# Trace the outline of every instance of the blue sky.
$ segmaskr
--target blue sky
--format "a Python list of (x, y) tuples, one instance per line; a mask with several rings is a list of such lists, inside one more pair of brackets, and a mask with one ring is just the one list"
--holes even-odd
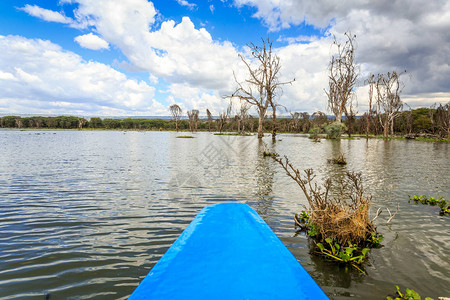
[(274, 0), (155, 0), (72, 0), (50, 1), (2, 0), (0, 4), (0, 114), (64, 114), (84, 116), (168, 115), (168, 106), (177, 102), (184, 109), (199, 109), (202, 115), (207, 108), (217, 114), (228, 105), (223, 98), (236, 88), (232, 73), (243, 79), (247, 75), (237, 54), (248, 55), (246, 44), (268, 37), (274, 41), (274, 47), (282, 62), (281, 78), (287, 80), (296, 79), (295, 83), (285, 87), (279, 101), (290, 111), (326, 111), (326, 96), (323, 90), (327, 85), (326, 69), (332, 50), (332, 35), (341, 38), (344, 32), (350, 30), (358, 36), (357, 60), (361, 69), (357, 93), (358, 112), (363, 113), (367, 108), (367, 89), (363, 79), (371, 73), (384, 73), (394, 70), (407, 70), (403, 100), (413, 107), (425, 106), (450, 100), (450, 35), (450, 4), (446, 1), (421, 2), (417, 1), (398, 1), (382, 4), (351, 1), (338, 5), (332, 1)]

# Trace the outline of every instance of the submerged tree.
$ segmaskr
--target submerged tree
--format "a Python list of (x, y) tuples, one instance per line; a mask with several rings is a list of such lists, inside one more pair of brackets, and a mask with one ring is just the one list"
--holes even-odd
[(369, 109), (367, 115), (366, 137), (367, 139), (370, 131), (371, 113), (372, 113), (373, 97), (374, 87), (376, 83), (375, 76), (376, 75), (371, 74), (367, 80), (367, 81), (369, 85)]
[(232, 103), (230, 100), (230, 102), (226, 110), (227, 111), (222, 112), (216, 120), (217, 129), (221, 134), (222, 132), (230, 114), (232, 109)]
[(314, 127), (320, 127), (327, 123), (328, 119), (325, 113), (324, 113), (320, 111), (317, 111), (313, 113), (311, 117), (311, 122)]
[(445, 105), (440, 104), (436, 111), (436, 121), (440, 136), (443, 137), (446, 135), (449, 140), (450, 138), (450, 102)]
[(347, 124), (347, 129), (348, 137), (351, 137), (351, 135), (354, 131), (353, 129), (356, 118), (356, 114), (359, 112), (357, 112), (355, 107), (351, 104), (345, 109), (345, 113)]
[(305, 133), (309, 131), (310, 127), (310, 115), (306, 112), (301, 112), (300, 114), (302, 122), (302, 126), (301, 131)]
[(189, 121), (189, 125), (191, 132), (197, 131), (198, 125), (198, 121), (199, 111), (194, 109), (190, 111), (187, 111), (188, 119)]
[(176, 126), (176, 131), (178, 131), (178, 123), (181, 117), (182, 111), (182, 110), (178, 104), (174, 104), (169, 107), (174, 121)]
[(290, 112), (291, 118), (291, 130), (295, 132), (299, 132), (300, 130), (300, 124), (299, 120), (300, 114), (299, 112), (293, 112), (295, 113)]
[(209, 109), (206, 109), (208, 124), (208, 129), (209, 133), (211, 130), (211, 126), (213, 119), (211, 112), (210, 113)]
[(241, 102), (241, 104), (239, 112), (239, 118), (241, 123), (240, 130), (241, 134), (244, 134), (245, 132), (245, 128), (248, 118), (249, 120), (249, 116), (248, 112), (250, 108), (249, 104), (246, 102)]
[(345, 43), (343, 44), (334, 39), (333, 45), (337, 46), (337, 53), (331, 57), (330, 63), (328, 68), (329, 72), (329, 88), (325, 91), (328, 97), (328, 107), (333, 113), (337, 122), (341, 122), (343, 113), (346, 113), (348, 104), (350, 104), (351, 97), (354, 97), (354, 90), (358, 73), (358, 69), (355, 63), (355, 48), (356, 36), (346, 31), (345, 35), (347, 39)]
[[(230, 96), (238, 98), (257, 108), (259, 118), (258, 133), (258, 138), (262, 138), (264, 129), (263, 124), (269, 104), (272, 108), (273, 112), (273, 120), (276, 121), (276, 105), (275, 98), (282, 85), (292, 82), (280, 82), (278, 77), (281, 67), (280, 58), (272, 51), (272, 42), (268, 39), (267, 40), (262, 39), (262, 46), (258, 46), (252, 43), (249, 45), (251, 52), (252, 60), (256, 62), (256, 66), (252, 64), (252, 61), (245, 58), (240, 53), (239, 56), (249, 72), (249, 78), (243, 82), (239, 82), (235, 75), (235, 80), (238, 86), (234, 93)], [(272, 133), (274, 137), (276, 133), (275, 129)]]
[(383, 128), (383, 136), (388, 137), (389, 131), (392, 136), (394, 133), (394, 121), (396, 117), (400, 114), (400, 111), (403, 107), (403, 103), (400, 98), (400, 94), (404, 86), (402, 82), (399, 80), (400, 74), (395, 71), (384, 74), (378, 74), (375, 86), (377, 94), (377, 106), (379, 119), (380, 123)]

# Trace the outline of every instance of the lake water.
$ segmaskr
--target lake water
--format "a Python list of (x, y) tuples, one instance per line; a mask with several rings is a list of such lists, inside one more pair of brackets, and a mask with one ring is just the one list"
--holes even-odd
[[(51, 299), (125, 299), (203, 207), (215, 203), (233, 201), (247, 203), (257, 211), (327, 294), (333, 299), (383, 299), (395, 290), (394, 284), (414, 289), (424, 296), (450, 296), (450, 217), (438, 215), (439, 208), (408, 203), (408, 195), (442, 196), (450, 201), (450, 144), (399, 140), (367, 140), (363, 139), (314, 142), (304, 136), (281, 135), (274, 145), (268, 136), (260, 143), (255, 136), (217, 136), (207, 133), (196, 133), (194, 139), (179, 139), (176, 132), (64, 131), (29, 131), (1, 130), (0, 135), (0, 299), (45, 299), (46, 294)], [(287, 156), (298, 169), (314, 168), (319, 177), (338, 176), (347, 170), (362, 171), (366, 188), (373, 196), (372, 216), (379, 206), (394, 211), (398, 203), (401, 210), (390, 224), (385, 224), (389, 214), (383, 213), (375, 222), (384, 237), (382, 249), (372, 249), (366, 269), (368, 276), (326, 261), (309, 253), (308, 240), (303, 234), (297, 234), (292, 218), (307, 202), (300, 189), (272, 159), (261, 157), (265, 148)], [(327, 159), (337, 156), (342, 151), (349, 162), (345, 167), (328, 164)]]

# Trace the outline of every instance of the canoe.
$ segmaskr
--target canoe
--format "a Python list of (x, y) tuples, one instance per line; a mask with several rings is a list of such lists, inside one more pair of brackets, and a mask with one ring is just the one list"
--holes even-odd
[(270, 228), (252, 208), (245, 204), (239, 203), (222, 203), (205, 207), (195, 218), (146, 276), (128, 299), (132, 299), (270, 299), (329, 299), (326, 295)]

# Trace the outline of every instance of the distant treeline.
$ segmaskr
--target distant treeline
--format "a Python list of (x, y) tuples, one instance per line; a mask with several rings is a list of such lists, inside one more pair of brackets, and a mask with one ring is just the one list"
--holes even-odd
[[(73, 129), (111, 129), (158, 130), (175, 130), (175, 121), (166, 119), (146, 119), (136, 118), (116, 119), (106, 118), (102, 119), (97, 117), (87, 119), (73, 116), (39, 117), (4, 116), (0, 118), (0, 128), (24, 128)], [(394, 132), (398, 135), (418, 134), (423, 133), (448, 138), (449, 131), (446, 119), (439, 115), (435, 108), (420, 108), (415, 110), (404, 111), (397, 117), (394, 123)], [(313, 128), (318, 128), (324, 131), (326, 126), (334, 121), (324, 113), (319, 111), (313, 114), (304, 113), (292, 113), (290, 118), (278, 118), (275, 124), (278, 132), (307, 133)], [(201, 131), (255, 132), (258, 127), (258, 119), (249, 115), (245, 120), (236, 116), (228, 118), (224, 123), (223, 120), (199, 119), (196, 127)], [(367, 113), (362, 116), (342, 120), (347, 128), (347, 132), (351, 134), (367, 134)], [(371, 115), (369, 125), (369, 134), (378, 135), (382, 134), (383, 130), (381, 123), (383, 116)], [(179, 130), (187, 131), (195, 127), (189, 124), (190, 120), (178, 120)], [(264, 123), (265, 133), (273, 129), (273, 121), (268, 118)], [(442, 113), (448, 118), (448, 109)]]

